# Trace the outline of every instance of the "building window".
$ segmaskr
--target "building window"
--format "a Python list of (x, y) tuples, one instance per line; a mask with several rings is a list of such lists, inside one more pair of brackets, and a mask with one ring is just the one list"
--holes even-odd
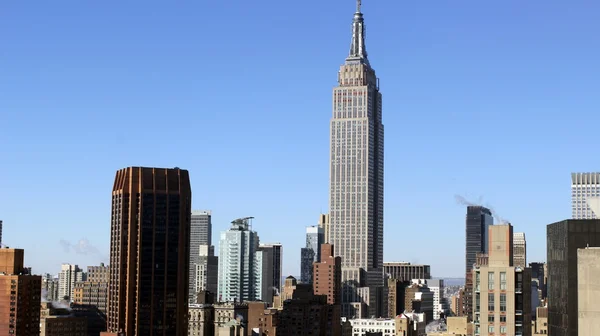
[(488, 329), (488, 333), (493, 334), (494, 332), (494, 326), (489, 326)]
[(505, 324), (506, 320), (506, 316), (505, 315), (501, 315), (500, 318), (500, 322), (502, 323), (504, 322)]
[(488, 290), (494, 290), (494, 272), (489, 272), (488, 275)]
[(494, 315), (488, 315), (488, 322), (493, 323), (494, 321)]
[(493, 294), (488, 294), (488, 311), (493, 311), (495, 310), (494, 303), (494, 294), (492, 293)]
[(506, 326), (500, 326), (500, 333), (502, 334), (506, 334), (507, 330), (506, 332), (507, 329)]
[(505, 287), (507, 286), (506, 281), (506, 272), (500, 272), (500, 290), (504, 290), (508, 289)]
[(476, 291), (480, 291), (480, 273), (477, 271), (475, 274), (475, 289)]
[(506, 294), (502, 294), (504, 293), (500, 294), (500, 311), (502, 312), (506, 312)]
[(480, 310), (480, 293), (476, 293), (475, 296), (475, 312), (479, 312)]

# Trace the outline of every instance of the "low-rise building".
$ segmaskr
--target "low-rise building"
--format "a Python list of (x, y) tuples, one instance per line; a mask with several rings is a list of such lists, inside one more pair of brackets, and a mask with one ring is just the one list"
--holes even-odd
[(214, 308), (212, 304), (190, 304), (188, 310), (189, 308), (188, 332), (188, 336), (210, 336), (214, 335)]
[(352, 334), (355, 336), (366, 336), (370, 334), (377, 333), (381, 333), (382, 336), (389, 336), (398, 335), (396, 332), (396, 320), (391, 318), (358, 319), (350, 319), (342, 318), (342, 322), (349, 322), (352, 327)]

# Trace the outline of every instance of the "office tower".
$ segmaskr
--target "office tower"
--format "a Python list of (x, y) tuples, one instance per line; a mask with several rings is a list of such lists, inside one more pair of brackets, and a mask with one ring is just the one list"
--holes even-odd
[(442, 302), (444, 290), (444, 279), (433, 279), (426, 281), (428, 288), (434, 293), (433, 300), (433, 319), (438, 321), (441, 317), (441, 313), (445, 313)]
[(600, 219), (565, 220), (551, 224), (547, 226), (547, 283), (548, 305), (548, 334), (554, 336), (578, 336), (578, 284), (577, 261), (577, 249), (588, 247), (600, 247)]
[(256, 293), (256, 298), (261, 301), (269, 303), (269, 304), (273, 302), (274, 289), (273, 280), (274, 251), (273, 247), (260, 245), (256, 252), (255, 263), (255, 276), (256, 283), (255, 287)]
[(597, 266), (600, 265), (600, 248), (596, 247), (587, 247), (589, 248), (577, 249), (577, 256), (578, 298), (578, 336), (594, 336), (598, 335), (598, 329), (600, 325), (600, 300), (597, 299), (600, 297), (600, 287), (598, 287), (598, 280), (600, 277), (600, 268)]
[(75, 283), (73, 294), (73, 303), (80, 305), (93, 306), (106, 315), (108, 308), (108, 291), (110, 276), (110, 268), (102, 263), (98, 266), (88, 266), (87, 271), (87, 281), (79, 281)]
[(473, 284), (472, 273), (473, 266), (476, 262), (477, 253), (488, 253), (488, 227), (493, 224), (493, 218), (490, 210), (481, 206), (468, 206), (466, 217), (466, 242), (465, 257), (466, 261), (465, 280), (465, 297), (463, 302), (465, 306), (463, 309), (463, 316), (467, 316), (472, 321)]
[(160, 168), (130, 167), (117, 171), (112, 194), (111, 242), (108, 323), (108, 333), (124, 332), (127, 336), (156, 335), (168, 335), (183, 336), (187, 334), (189, 255), (191, 204), (191, 191), (188, 171), (177, 168)]
[(526, 244), (525, 233), (519, 232), (513, 234), (513, 265), (516, 266), (527, 267), (526, 258)]
[(38, 336), (40, 332), (40, 310), (41, 276), (23, 275), (24, 250), (18, 249), (0, 248), (0, 335)]
[(58, 277), (59, 279), (59, 296), (60, 300), (67, 300), (72, 303), (73, 297), (73, 293), (75, 286), (76, 282), (85, 280), (85, 273), (77, 265), (65, 264), (61, 264), (61, 270)]
[(382, 316), (383, 310), (383, 223), (384, 169), (384, 128), (382, 122), (382, 96), (380, 92), (378, 79), (368, 60), (365, 45), (365, 28), (359, 0), (352, 25), (352, 38), (350, 52), (338, 74), (338, 85), (333, 91), (333, 111), (330, 126), (330, 189), (329, 193), (330, 225), (327, 241), (335, 246), (338, 253), (342, 258), (342, 280), (344, 288), (342, 296), (342, 317)]
[(256, 293), (256, 255), (259, 245), (259, 238), (257, 233), (252, 230), (251, 223), (252, 217), (246, 217), (232, 221), (230, 229), (220, 233), (220, 240), (218, 266), (218, 277), (217, 302), (230, 302), (253, 301), (258, 299)]
[(335, 256), (334, 250), (334, 246), (330, 244), (322, 244), (320, 247), (320, 261), (313, 264), (313, 280), (313, 291), (315, 295), (327, 295), (327, 303), (332, 305), (341, 303), (341, 295), (342, 291), (341, 284), (341, 258)]
[(261, 244), (260, 247), (262, 249), (268, 249), (272, 250), (272, 258), (273, 262), (272, 266), (273, 272), (273, 287), (277, 292), (281, 290), (282, 269), (283, 259), (282, 260), (283, 252), (283, 247), (281, 243), (268, 243), (266, 244)]
[(201, 245), (199, 251), (199, 259), (197, 264), (195, 264), (195, 271), (196, 269), (195, 278), (196, 282), (193, 291), (196, 296), (193, 303), (197, 303), (197, 296), (201, 291), (208, 292), (213, 298), (217, 296), (218, 276), (218, 257), (214, 255), (214, 246)]
[(588, 203), (588, 198), (596, 197), (600, 197), (600, 173), (571, 173), (572, 182), (571, 186), (572, 194), (571, 192), (572, 200), (572, 219), (594, 219), (598, 217)]
[(320, 213), (319, 218), (317, 225), (323, 230), (323, 243), (329, 243), (330, 222), (330, 215), (328, 214), (321, 214)]
[(212, 246), (212, 217), (210, 211), (206, 211), (194, 210), (191, 215), (190, 240), (190, 250), (189, 263), (190, 267), (189, 274), (189, 303), (196, 303), (196, 293), (195, 288), (196, 282), (196, 266), (199, 262), (200, 255), (199, 252), (200, 246)]
[(312, 276), (313, 262), (320, 262), (320, 254), (321, 250), (320, 246), (324, 243), (324, 238), (323, 229), (319, 226), (309, 226), (306, 230), (306, 243), (305, 247), (301, 249), (301, 282), (306, 283), (312, 283)]
[(517, 266), (513, 266), (513, 227), (509, 224), (489, 226), (489, 252), (488, 265), (476, 265), (473, 271), (474, 277), (474, 295), (473, 299), (474, 313), (475, 334), (484, 336), (493, 335), (531, 335), (531, 273), (530, 269)]
[(384, 262), (383, 265), (384, 271), (384, 275), (390, 278), (395, 279), (402, 281), (410, 281), (413, 279), (431, 279), (431, 270), (430, 265), (424, 265), (412, 264), (409, 262)]

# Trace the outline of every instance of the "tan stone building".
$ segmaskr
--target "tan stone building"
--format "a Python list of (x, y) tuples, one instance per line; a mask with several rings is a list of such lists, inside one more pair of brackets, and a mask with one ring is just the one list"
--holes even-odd
[(533, 335), (547, 335), (548, 333), (548, 308), (546, 307), (537, 307), (536, 309), (536, 313), (537, 317), (536, 319), (533, 323)]
[(426, 323), (427, 325), (425, 314), (421, 313), (404, 313), (395, 317), (395, 328), (396, 336), (426, 336)]
[(472, 335), (472, 324), (468, 322), (467, 317), (466, 316), (462, 317), (448, 317), (446, 321), (447, 326), (446, 331), (440, 332), (431, 333), (427, 333), (427, 336), (467, 336)]
[(489, 226), (489, 253), (487, 265), (476, 265), (472, 272), (474, 283), (473, 307), (474, 317), (474, 334), (484, 336), (492, 335), (499, 336), (531, 335), (531, 273), (529, 268), (513, 267), (513, 230), (511, 224)]
[(190, 304), (188, 308), (189, 309), (188, 332), (188, 336), (210, 336), (214, 335), (214, 308), (212, 304)]
[(598, 285), (600, 282), (600, 248), (596, 247), (589, 247), (577, 250), (577, 291), (578, 313), (578, 336), (596, 336), (600, 334), (600, 288)]

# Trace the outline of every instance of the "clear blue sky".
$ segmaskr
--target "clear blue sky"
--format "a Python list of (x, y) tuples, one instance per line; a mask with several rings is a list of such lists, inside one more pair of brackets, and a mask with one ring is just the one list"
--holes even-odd
[[(316, 224), (318, 214), (328, 208), (328, 138), (332, 88), (336, 85), (337, 71), (349, 51), (351, 17), (355, 7), (353, 0), (333, 0), (313, 2), (224, 0), (220, 1), (7, 1), (0, 7), (0, 219), (4, 219), (4, 243), (26, 249), (26, 262), (38, 272), (58, 272), (60, 263), (96, 264), (106, 257), (109, 247), (110, 193), (116, 169), (134, 165), (187, 168), (191, 172), (194, 209), (213, 209), (214, 243), (233, 218), (255, 216), (254, 226), (263, 241), (284, 243), (284, 273), (299, 274), (299, 251), (304, 242), (304, 226)], [(368, 33), (367, 51), (380, 79), (384, 97), (385, 157), (385, 260), (431, 263), (433, 276), (462, 276), (464, 272), (464, 207), (455, 203), (455, 194), (488, 203), (527, 235), (529, 260), (545, 260), (545, 225), (570, 217), (570, 171), (599, 171), (598, 141), (600, 68), (598, 1), (485, 1), (473, 0), (399, 1), (363, 0)], [(74, 242), (85, 238), (101, 252), (85, 255), (64, 251), (60, 239)]]

